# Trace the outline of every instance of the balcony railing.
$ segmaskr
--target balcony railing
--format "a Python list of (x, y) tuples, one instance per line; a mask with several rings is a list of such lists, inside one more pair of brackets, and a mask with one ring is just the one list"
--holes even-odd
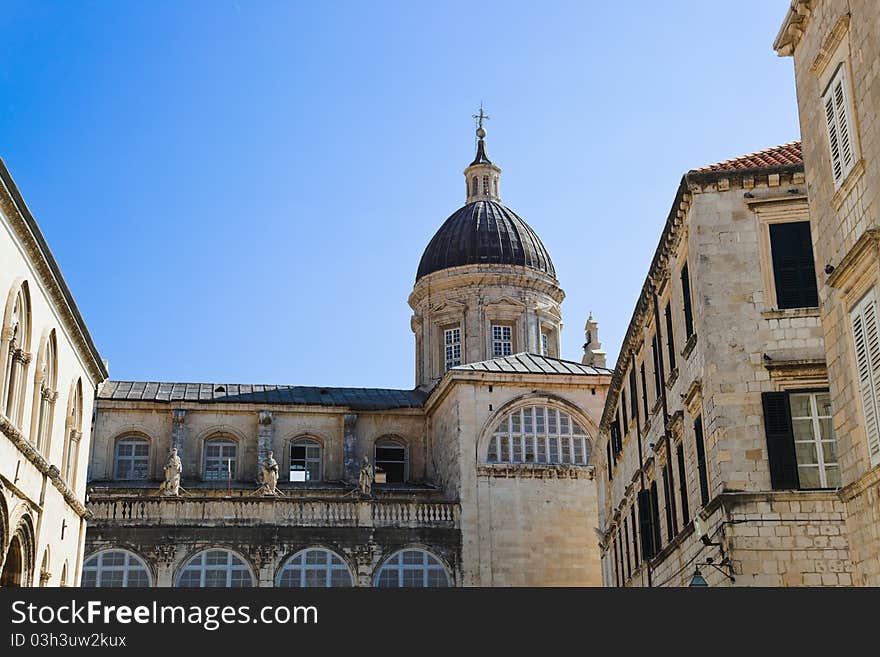
[(434, 501), (358, 500), (304, 500), (228, 498), (195, 499), (150, 497), (127, 499), (93, 499), (87, 505), (93, 515), (90, 524), (108, 526), (148, 526), (189, 525), (210, 522), (221, 522), (226, 525), (243, 526), (274, 525), (312, 527), (394, 527), (411, 528), (434, 527), (458, 528), (460, 507), (456, 502)]

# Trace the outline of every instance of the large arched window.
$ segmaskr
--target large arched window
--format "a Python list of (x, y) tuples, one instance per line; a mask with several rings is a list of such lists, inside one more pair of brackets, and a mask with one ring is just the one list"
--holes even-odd
[(197, 554), (188, 561), (178, 576), (176, 586), (181, 587), (197, 588), (212, 587), (254, 587), (254, 580), (250, 568), (241, 557), (232, 551), (221, 549), (210, 549)]
[(496, 427), (489, 442), (487, 457), (488, 463), (538, 463), (587, 465), (590, 454), (590, 442), (587, 432), (565, 412), (552, 407), (538, 406), (529, 406), (513, 411), (505, 416)]
[(216, 437), (205, 441), (204, 449), (203, 480), (218, 480), (223, 481), (229, 479), (236, 480), (237, 456), (237, 443), (229, 437)]
[(83, 396), (81, 379), (77, 379), (72, 387), (69, 400), (65, 431), (65, 444), (62, 459), (62, 475), (70, 487), (76, 486), (76, 466), (78, 462), (78, 457), (80, 442), (82, 435)]
[(81, 587), (151, 587), (151, 578), (149, 570), (143, 561), (136, 555), (126, 550), (116, 549), (111, 549), (98, 552), (89, 557), (84, 563), (81, 583)]
[(321, 548), (310, 548), (301, 551), (289, 559), (284, 565), (280, 571), (277, 582), (278, 587), (353, 587), (353, 580), (350, 570), (340, 556), (329, 550)]
[(322, 481), (322, 454), (321, 445), (318, 441), (308, 438), (300, 438), (292, 441), (289, 448), (289, 481), (293, 482), (316, 481)]
[(31, 358), (30, 350), (31, 318), (29, 291), (25, 280), (7, 305), (2, 331), (0, 344), (3, 378), (0, 390), (0, 409), (17, 427), (21, 424), (25, 383), (27, 368)]
[(139, 436), (126, 436), (117, 440), (114, 456), (114, 479), (121, 480), (144, 480), (148, 478), (149, 472), (149, 441)]
[(31, 435), (36, 448), (45, 456), (49, 455), (50, 441), (55, 404), (58, 395), (57, 390), (57, 342), (56, 333), (54, 328), (50, 333), (41, 351), (39, 364), (35, 372), (34, 385), (34, 397)]
[(447, 587), (451, 586), (449, 575), (445, 567), (438, 558), (426, 551), (418, 549), (406, 549), (395, 553), (383, 563), (376, 576), (374, 584), (378, 587)]
[(384, 472), (386, 483), (402, 483), (408, 480), (408, 456), (406, 445), (400, 441), (392, 438), (382, 438), (375, 443), (375, 458), (374, 463), (377, 471)]

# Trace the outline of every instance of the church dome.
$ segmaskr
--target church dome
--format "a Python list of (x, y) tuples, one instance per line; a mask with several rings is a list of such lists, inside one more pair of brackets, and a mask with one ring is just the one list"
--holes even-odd
[(526, 266), (555, 277), (555, 270), (547, 250), (533, 229), (518, 215), (495, 199), (486, 198), (469, 202), (450, 216), (443, 224), (429, 243), (419, 264), (416, 280), (434, 272), (453, 267), (472, 264), (497, 264)]

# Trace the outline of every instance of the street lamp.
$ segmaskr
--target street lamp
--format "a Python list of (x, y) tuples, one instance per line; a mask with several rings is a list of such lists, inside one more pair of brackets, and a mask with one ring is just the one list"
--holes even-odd
[(689, 587), (708, 587), (708, 583), (703, 576), (698, 566), (696, 567), (689, 585)]

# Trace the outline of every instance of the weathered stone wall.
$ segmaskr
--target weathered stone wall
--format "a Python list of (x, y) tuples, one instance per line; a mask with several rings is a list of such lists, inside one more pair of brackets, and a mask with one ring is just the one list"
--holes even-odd
[[(880, 464), (871, 466), (866, 444), (849, 313), (865, 293), (880, 282), (880, 255), (876, 230), (880, 225), (880, 135), (875, 125), (880, 102), (880, 68), (880, 14), (874, 0), (823, 0), (811, 2), (809, 15), (788, 34), (780, 34), (780, 54), (790, 54), (793, 45), (795, 77), (817, 265), (819, 272), (828, 264), (835, 268), (831, 275), (821, 274), (819, 287), (835, 427), (838, 437), (844, 489), (843, 498), (847, 500), (851, 555), (855, 565), (855, 584), (880, 585), (880, 525), (876, 508)], [(822, 94), (840, 65), (848, 76), (858, 160), (849, 176), (836, 189), (831, 168), (831, 160)]]

